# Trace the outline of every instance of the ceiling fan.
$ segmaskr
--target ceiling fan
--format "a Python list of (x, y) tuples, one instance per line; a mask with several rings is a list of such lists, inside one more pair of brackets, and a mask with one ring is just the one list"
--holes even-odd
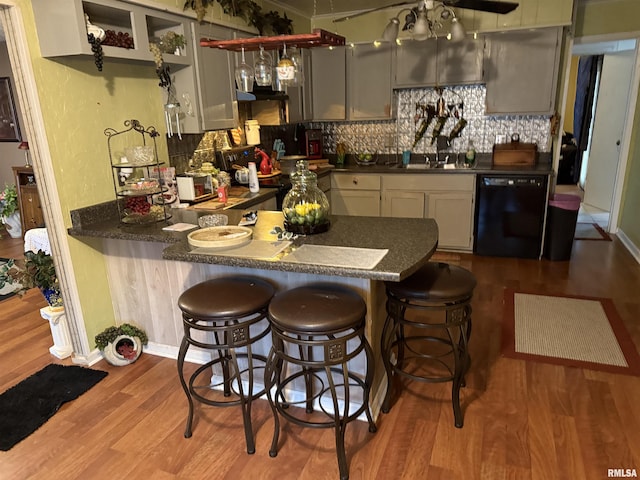
[(410, 12), (406, 15), (403, 30), (408, 30), (416, 40), (421, 40), (438, 36), (438, 32), (443, 28), (443, 21), (450, 21), (450, 32), (447, 37), (454, 41), (462, 41), (466, 34), (462, 24), (456, 16), (453, 7), (500, 14), (506, 14), (516, 9), (520, 4), (513, 2), (490, 0), (419, 0), (417, 4), (415, 0), (396, 3), (359, 12), (332, 20), (335, 22), (340, 22), (373, 12), (391, 8), (413, 5), (413, 7), (401, 9), (389, 22), (382, 35), (383, 40), (392, 42), (397, 40), (400, 22), (399, 18), (401, 13), (405, 11)]
[[(430, 11), (438, 6), (461, 8), (499, 14), (506, 14), (511, 12), (517, 8), (520, 4), (513, 2), (490, 0), (421, 0), (416, 8), (425, 8)], [(333, 22), (340, 22), (354, 18), (363, 15), (377, 11), (409, 5), (417, 3), (415, 1), (406, 1), (394, 3), (389, 5), (375, 8), (358, 12), (342, 17), (333, 20)]]

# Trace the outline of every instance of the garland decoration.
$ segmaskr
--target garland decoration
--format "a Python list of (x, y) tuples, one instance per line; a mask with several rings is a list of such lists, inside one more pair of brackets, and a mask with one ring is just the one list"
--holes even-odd
[(263, 12), (261, 6), (257, 4), (252, 0), (185, 0), (184, 9), (190, 8), (195, 11), (199, 22), (201, 22), (205, 16), (207, 7), (214, 4), (216, 2), (220, 4), (225, 14), (243, 18), (247, 24), (254, 27), (259, 31), (260, 35), (288, 35), (293, 33), (292, 20), (288, 18), (285, 13), (283, 18), (275, 11)]

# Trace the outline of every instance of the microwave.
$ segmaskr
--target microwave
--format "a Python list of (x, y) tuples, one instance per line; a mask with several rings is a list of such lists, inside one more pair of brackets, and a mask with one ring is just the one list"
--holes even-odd
[(195, 202), (208, 199), (214, 196), (218, 192), (214, 192), (212, 176), (211, 174), (204, 174), (200, 173), (196, 174), (191, 174), (185, 173), (176, 176), (176, 182), (178, 191), (178, 195), (181, 201), (188, 201)]

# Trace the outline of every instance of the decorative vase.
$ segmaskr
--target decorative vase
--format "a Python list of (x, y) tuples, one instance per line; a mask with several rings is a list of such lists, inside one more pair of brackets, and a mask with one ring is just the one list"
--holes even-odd
[(124, 366), (134, 362), (138, 359), (142, 352), (143, 348), (140, 338), (136, 336), (120, 335), (107, 345), (102, 352), (103, 356), (108, 363), (115, 366)]
[(63, 299), (59, 288), (55, 288), (40, 289), (48, 304), (52, 312), (58, 312), (64, 310)]
[(3, 216), (2, 220), (9, 235), (13, 238), (21, 238), (22, 234), (20, 215), (17, 211), (12, 214), (8, 216)]

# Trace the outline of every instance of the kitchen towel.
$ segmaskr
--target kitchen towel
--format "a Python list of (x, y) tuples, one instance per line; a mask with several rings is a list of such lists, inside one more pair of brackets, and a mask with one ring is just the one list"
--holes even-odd
[(369, 269), (373, 269), (384, 257), (388, 253), (388, 249), (376, 249), (349, 247), (345, 247), (314, 245), (305, 244), (283, 258), (282, 261), (289, 262), (321, 265), (346, 268)]

